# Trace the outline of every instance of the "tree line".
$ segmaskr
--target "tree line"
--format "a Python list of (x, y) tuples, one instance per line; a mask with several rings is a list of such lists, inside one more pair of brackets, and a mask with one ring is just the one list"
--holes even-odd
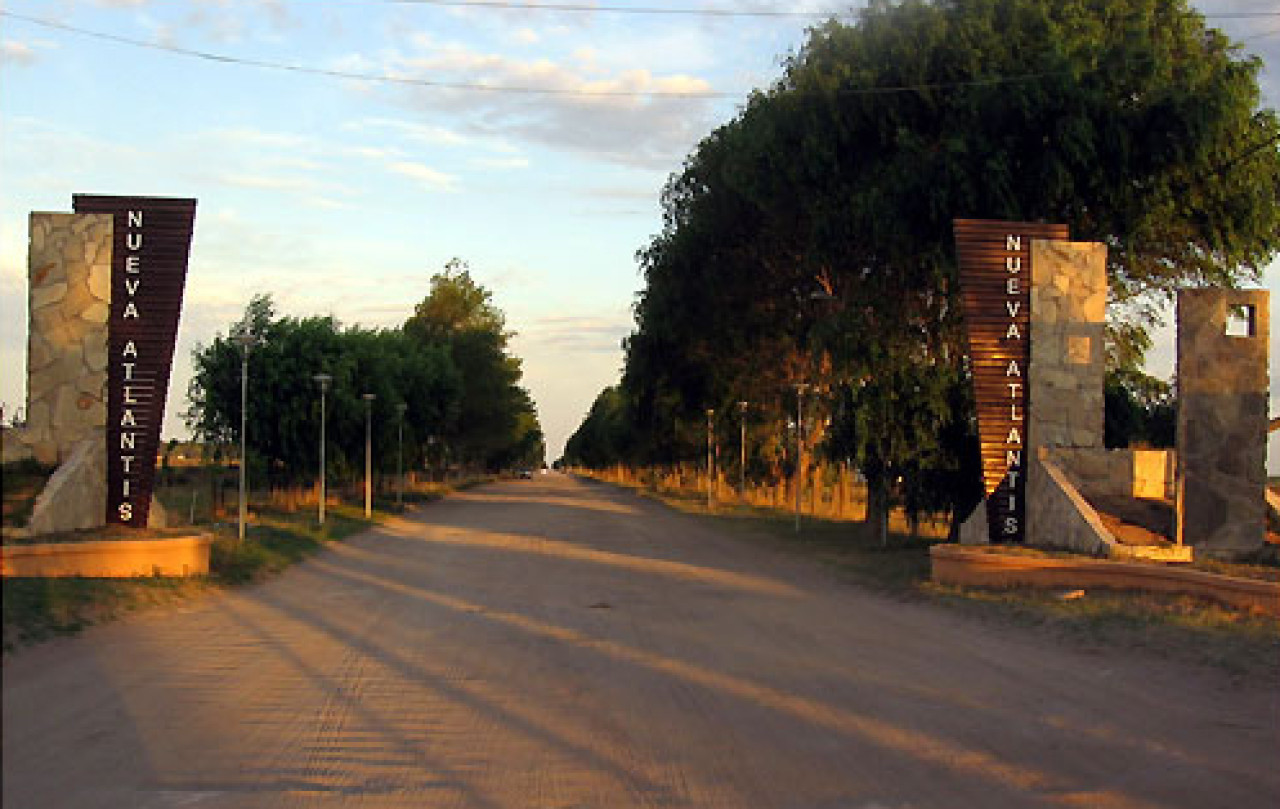
[[(489, 472), (544, 463), (545, 446), (535, 407), (521, 383), (521, 362), (509, 352), (510, 333), (488, 290), (474, 281), (465, 263), (455, 259), (431, 279), (429, 293), (399, 328), (344, 326), (331, 316), (279, 316), (270, 295), (254, 296), (241, 319), (209, 344), (196, 349), (185, 420), (195, 439), (216, 444), (239, 442), (242, 347), (237, 337), (248, 332), (255, 338), (248, 359), (247, 443), (253, 456), (261, 460), (270, 485), (283, 486), (313, 481), (317, 474), (321, 397), (316, 374), (331, 377), (325, 397), (328, 477), (338, 482), (363, 475), (366, 407), (370, 408), (374, 465), (380, 473), (395, 472), (401, 450), (405, 470), (450, 467)], [(376, 397), (366, 404), (364, 393)]]
[(565, 462), (588, 466), (673, 464), (705, 457), (707, 409), (721, 442), (735, 445), (745, 420), (749, 476), (777, 480), (793, 474), (800, 456), (851, 465), (866, 479), (871, 518), (883, 529), (889, 507), (965, 514), (980, 496), (974, 409), (966, 363), (951, 224), (955, 217), (1065, 223), (1075, 239), (1107, 243), (1109, 284), (1108, 385), (1109, 441), (1164, 440), (1172, 406), (1169, 387), (1142, 372), (1157, 307), (1181, 286), (1255, 282), (1280, 247), (1280, 128), (1275, 110), (1260, 109), (1259, 62), (1180, 0), (907, 0), (871, 3), (852, 23), (830, 21), (812, 28), (771, 87), (755, 92), (734, 118), (705, 137), (663, 188), (663, 227), (637, 255), (644, 274), (620, 383), (601, 393), (566, 448)]

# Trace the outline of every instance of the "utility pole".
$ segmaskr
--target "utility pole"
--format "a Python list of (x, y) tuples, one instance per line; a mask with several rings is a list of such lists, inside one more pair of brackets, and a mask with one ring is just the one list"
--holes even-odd
[(740, 498), (745, 496), (745, 476), (747, 452), (746, 451), (746, 416), (749, 405), (745, 400), (737, 402), (740, 413)]

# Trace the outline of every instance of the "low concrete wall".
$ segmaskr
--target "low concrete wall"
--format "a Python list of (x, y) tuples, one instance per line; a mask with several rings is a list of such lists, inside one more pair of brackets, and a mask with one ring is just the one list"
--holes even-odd
[(1176, 454), (1168, 450), (1111, 449), (1052, 447), (1049, 456), (1066, 472), (1085, 497), (1127, 497), (1173, 500), (1175, 492)]
[(123, 578), (154, 575), (173, 576), (206, 575), (209, 571), (209, 560), (212, 537), (207, 535), (159, 539), (30, 544), (0, 546), (0, 574), (4, 577), (66, 577)]
[(937, 583), (964, 586), (1007, 587), (1021, 586), (1134, 590), (1189, 595), (1244, 609), (1254, 609), (1280, 618), (1280, 583), (1228, 576), (1180, 567), (1094, 559), (1044, 558), (999, 553), (950, 545), (936, 545), (931, 548), (932, 578)]

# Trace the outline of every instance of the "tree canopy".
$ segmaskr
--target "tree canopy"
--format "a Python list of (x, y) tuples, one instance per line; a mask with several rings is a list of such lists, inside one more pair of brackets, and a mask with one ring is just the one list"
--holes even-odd
[[(328, 469), (339, 479), (363, 467), (366, 407), (370, 407), (375, 465), (383, 472), (395, 469), (401, 429), (406, 469), (444, 461), (486, 470), (543, 465), (545, 446), (534, 403), (520, 385), (520, 360), (508, 354), (503, 314), (491, 303), (491, 294), (473, 281), (462, 263), (455, 261), (431, 279), (431, 290), (402, 328), (378, 329), (343, 327), (332, 317), (280, 317), (270, 296), (254, 296), (240, 321), (194, 352), (195, 371), (188, 392), (187, 424), (198, 439), (226, 443), (239, 438), (242, 350), (234, 337), (247, 330), (258, 339), (249, 354), (248, 446), (264, 460), (273, 484), (311, 480), (315, 474), (320, 415), (319, 389), (313, 375), (324, 373), (332, 377), (327, 398)], [(361, 396), (367, 392), (376, 396), (368, 406)], [(397, 406), (404, 405), (403, 423)]]
[(664, 227), (637, 256), (647, 282), (635, 305), (636, 329), (627, 340), (622, 390), (632, 438), (615, 444), (634, 462), (695, 455), (669, 425), (743, 398), (754, 403), (782, 428), (789, 387), (814, 382), (828, 392), (815, 401), (818, 419), (832, 419), (824, 450), (861, 467), (875, 495), (903, 497), (930, 470), (964, 468), (973, 443), (951, 227), (953, 217), (1065, 222), (1076, 239), (1106, 242), (1113, 310), (1131, 319), (1114, 330), (1111, 356), (1132, 370), (1140, 364), (1145, 332), (1134, 306), (1188, 284), (1235, 284), (1255, 278), (1280, 247), (1280, 128), (1275, 111), (1259, 109), (1258, 62), (1179, 0), (907, 0), (871, 3), (852, 24), (830, 21), (813, 29), (772, 87), (754, 94), (734, 119), (707, 135), (663, 189)]

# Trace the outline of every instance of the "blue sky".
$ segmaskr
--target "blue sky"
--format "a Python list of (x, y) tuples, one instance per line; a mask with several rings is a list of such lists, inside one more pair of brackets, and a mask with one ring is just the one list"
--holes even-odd
[[(284, 314), (333, 314), (346, 324), (396, 325), (427, 292), (429, 277), (455, 255), (467, 261), (508, 317), (554, 458), (601, 388), (616, 381), (634, 294), (642, 284), (633, 255), (661, 225), (659, 194), (664, 181), (701, 137), (732, 116), (748, 91), (776, 77), (780, 58), (802, 41), (805, 18), (614, 14), (367, 0), (3, 0), (3, 10), (107, 35), (237, 58), (327, 70), (465, 84), (555, 90), (537, 94), (369, 82), (258, 68), (128, 45), (0, 16), (0, 362), (0, 398), (8, 410), (25, 402), (26, 222), (28, 211), (69, 211), (73, 192), (197, 197), (199, 204), (187, 291), (164, 435), (180, 436), (191, 350), (236, 319), (252, 293), (271, 292)], [(611, 0), (603, 5), (803, 11), (849, 8), (829, 0), (656, 0), (639, 4)], [(1273, 65), (1280, 63), (1280, 18), (1214, 19)], [(1273, 0), (1198, 2), (1205, 13), (1277, 10)], [(1172, 337), (1163, 333), (1151, 361), (1158, 372), (1171, 371)], [(1267, 106), (1280, 106), (1277, 68), (1266, 75)], [(1271, 266), (1264, 283), (1280, 290), (1280, 265)]]

